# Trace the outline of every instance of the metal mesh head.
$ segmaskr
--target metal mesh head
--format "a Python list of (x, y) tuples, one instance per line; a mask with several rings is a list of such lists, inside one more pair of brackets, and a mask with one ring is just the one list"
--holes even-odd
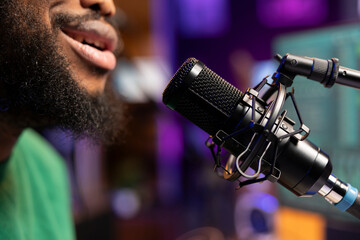
[(163, 93), (163, 101), (166, 105), (173, 100), (172, 98), (177, 95), (177, 92), (181, 90), (184, 83), (184, 80), (198, 61), (197, 59), (193, 58), (188, 58), (177, 71), (165, 89)]
[(208, 133), (214, 135), (218, 130), (223, 129), (226, 121), (229, 118), (240, 101), (242, 93), (236, 88), (227, 82), (207, 67), (202, 64), (203, 68), (198, 75), (189, 77), (190, 72), (199, 61), (193, 58), (189, 58), (176, 73), (163, 94), (163, 100), (165, 104), (169, 105), (170, 102), (177, 102), (171, 106), (171, 107), (185, 117)]

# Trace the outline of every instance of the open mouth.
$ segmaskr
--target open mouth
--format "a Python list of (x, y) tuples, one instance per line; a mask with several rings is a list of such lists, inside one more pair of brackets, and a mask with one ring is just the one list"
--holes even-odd
[(73, 50), (82, 58), (86, 61), (95, 66), (107, 70), (113, 70), (116, 65), (116, 58), (113, 52), (116, 49), (118, 40), (115, 30), (110, 26), (99, 21), (88, 21), (75, 26), (70, 26), (62, 29), (63, 34)]
[(101, 41), (102, 40), (97, 40), (93, 38), (84, 36), (84, 35), (73, 33), (68, 33), (66, 34), (75, 40), (83, 44), (88, 45), (97, 49), (101, 51), (102, 51), (106, 50), (106, 46), (105, 42)]

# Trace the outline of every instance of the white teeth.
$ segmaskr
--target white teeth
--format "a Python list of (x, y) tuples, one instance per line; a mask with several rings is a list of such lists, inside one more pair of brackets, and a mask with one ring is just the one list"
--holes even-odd
[(99, 41), (95, 41), (94, 44), (96, 46), (101, 49), (105, 49), (105, 44), (103, 42)]
[(98, 41), (94, 41), (93, 43), (96, 47), (100, 47), (100, 42)]
[(85, 42), (89, 44), (94, 44), (94, 40), (90, 38), (85, 38)]
[(85, 43), (84, 42), (90, 45), (93, 45), (100, 49), (105, 49), (106, 46), (104, 42), (90, 38), (91, 37), (86, 37), (81, 35), (69, 33), (68, 35), (77, 41), (81, 43)]
[(80, 35), (75, 35), (74, 38), (75, 40), (82, 43), (84, 41), (84, 37)]

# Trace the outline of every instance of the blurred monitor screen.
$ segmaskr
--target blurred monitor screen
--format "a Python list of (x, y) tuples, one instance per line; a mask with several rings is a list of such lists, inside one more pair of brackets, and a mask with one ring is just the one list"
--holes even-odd
[[(293, 86), (295, 89), (295, 95), (304, 123), (312, 130), (308, 139), (324, 150), (330, 156), (333, 166), (333, 173), (341, 179), (358, 188), (360, 187), (360, 100), (360, 91), (352, 88), (336, 85), (329, 89), (316, 82), (307, 79), (303, 77), (296, 77)], [(277, 53), (283, 55), (287, 53), (291, 53), (296, 55), (329, 59), (335, 57), (340, 60), (340, 65), (350, 68), (356, 69), (360, 69), (359, 63), (360, 57), (360, 28), (359, 24), (354, 24), (350, 25), (344, 25), (319, 29), (293, 34), (284, 35), (276, 39), (273, 43), (274, 54)], [(337, 209), (326, 202), (322, 197), (318, 196), (310, 198), (299, 198), (282, 187), (280, 190), (280, 199), (281, 203), (289, 206), (307, 209), (313, 211), (318, 211), (330, 217), (353, 219), (348, 214), (342, 213)], [(285, 107), (290, 110), (289, 116), (298, 123), (295, 111), (292, 105), (287, 102)]]

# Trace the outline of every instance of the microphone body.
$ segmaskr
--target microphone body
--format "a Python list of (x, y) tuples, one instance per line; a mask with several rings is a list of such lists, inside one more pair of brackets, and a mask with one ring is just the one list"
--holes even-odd
[[(205, 131), (214, 137), (214, 142), (219, 144), (220, 139), (218, 135), (220, 130), (228, 134), (232, 133), (249, 125), (252, 117), (252, 108), (247, 104), (242, 92), (216, 74), (200, 62), (195, 59), (188, 59), (177, 72), (165, 90), (163, 96), (163, 102), (170, 108), (176, 111)], [(332, 167), (331, 162), (327, 154), (314, 144), (307, 140), (299, 141), (291, 137), (282, 140), (279, 144), (279, 149), (275, 167), (281, 172), (278, 182), (285, 187), (297, 195), (302, 196), (313, 195), (318, 192), (325, 183), (331, 173)], [(237, 157), (246, 147), (251, 137), (251, 132), (245, 132), (234, 137), (236, 143), (224, 144), (224, 148)], [(293, 131), (295, 123), (294, 121), (286, 117), (279, 128), (277, 136), (285, 135)], [(255, 106), (256, 111), (254, 115), (256, 122), (263, 117), (268, 118), (265, 114), (265, 102), (260, 101), (256, 101)], [(247, 164), (255, 170), (257, 159), (261, 156), (254, 156), (254, 162)], [(268, 159), (274, 153), (270, 150), (264, 157), (265, 163), (269, 163)], [(264, 171), (268, 171), (270, 168), (265, 166)], [(275, 122), (274, 127), (278, 124)]]

